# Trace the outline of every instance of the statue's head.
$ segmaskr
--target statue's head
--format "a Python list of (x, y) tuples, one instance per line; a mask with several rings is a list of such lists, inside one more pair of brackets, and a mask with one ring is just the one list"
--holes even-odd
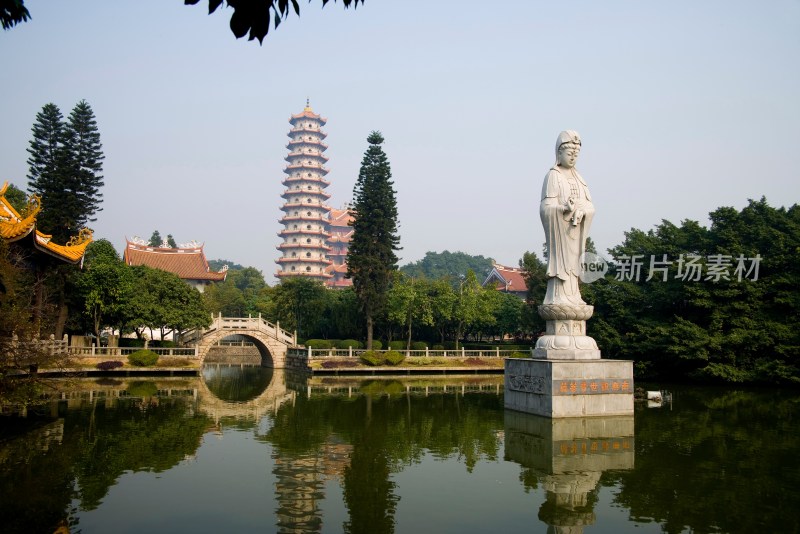
[(570, 168), (574, 167), (581, 148), (581, 140), (579, 134), (573, 130), (568, 130), (560, 132), (556, 144), (556, 151), (557, 165), (566, 168)]

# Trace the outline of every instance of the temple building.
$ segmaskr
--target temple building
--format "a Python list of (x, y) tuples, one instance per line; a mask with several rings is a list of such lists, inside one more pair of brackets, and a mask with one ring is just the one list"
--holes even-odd
[(354, 230), (350, 224), (352, 220), (352, 214), (348, 206), (341, 209), (330, 208), (328, 219), (328, 228), (330, 235), (328, 242), (330, 249), (328, 256), (332, 263), (327, 269), (328, 273), (333, 274), (331, 278), (325, 282), (328, 287), (337, 288), (352, 287), (352, 280), (345, 277), (347, 270), (347, 265), (346, 261), (349, 248), (349, 244)]
[(36, 195), (30, 195), (25, 208), (20, 213), (14, 208), (5, 196), (9, 186), (6, 181), (0, 190), (0, 237), (12, 246), (23, 252), (25, 267), (33, 267), (48, 262), (64, 262), (74, 264), (82, 262), (87, 246), (92, 242), (93, 238), (91, 230), (85, 228), (81, 230), (77, 236), (73, 236), (67, 243), (62, 245), (54, 243), (51, 239), (51, 235), (45, 234), (37, 229), (37, 216), (42, 209), (40, 198)]
[(483, 283), (483, 288), (494, 284), (497, 290), (517, 295), (520, 299), (525, 299), (527, 294), (527, 287), (524, 276), (524, 272), (521, 268), (510, 267), (494, 263), (491, 271)]
[(176, 248), (172, 248), (165, 241), (158, 247), (150, 246), (146, 240), (136, 237), (126, 240), (126, 245), (123, 255), (123, 261), (130, 266), (137, 266), (141, 265), (175, 274), (202, 293), (207, 285), (217, 282), (224, 281), (227, 275), (227, 264), (218, 272), (211, 271), (204, 253), (204, 245), (193, 241), (185, 244), (181, 244)]
[(326, 119), (314, 113), (308, 102), (302, 113), (291, 116), (289, 121), (292, 127), (289, 132), (288, 154), (285, 158), (288, 164), (284, 169), (286, 176), (282, 183), (286, 188), (281, 196), (286, 200), (281, 210), (285, 213), (279, 222), (285, 227), (278, 234), (284, 241), (277, 247), (282, 256), (275, 262), (280, 265), (276, 276), (280, 279), (287, 277), (305, 277), (325, 282), (335, 277), (328, 269), (333, 264), (327, 255), (331, 249), (328, 240), (331, 236), (328, 230), (328, 215), (331, 208), (325, 203), (331, 196), (324, 190), (331, 183), (323, 178), (330, 171), (322, 165), (329, 159), (322, 153), (328, 148), (322, 140), (328, 135), (320, 129), (327, 123)]

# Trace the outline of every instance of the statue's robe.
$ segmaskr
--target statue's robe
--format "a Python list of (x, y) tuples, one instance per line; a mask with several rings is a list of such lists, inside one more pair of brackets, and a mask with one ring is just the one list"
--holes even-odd
[[(544, 304), (584, 304), (579, 292), (578, 281), (581, 271), (581, 258), (585, 250), (585, 244), (595, 212), (587, 184), (575, 169), (568, 170), (555, 166), (550, 169), (544, 181), (540, 206), (540, 215), (545, 232), (546, 239), (548, 284)], [(563, 211), (571, 195), (575, 200), (575, 212)], [(580, 211), (584, 212), (582, 220), (574, 225), (571, 218)]]

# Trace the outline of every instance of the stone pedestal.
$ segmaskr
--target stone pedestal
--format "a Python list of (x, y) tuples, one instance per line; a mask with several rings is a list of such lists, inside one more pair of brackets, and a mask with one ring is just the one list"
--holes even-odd
[(551, 418), (624, 415), (633, 415), (633, 362), (625, 360), (583, 360), (515, 359), (505, 359), (505, 380), (504, 403), (506, 408)]
[(594, 339), (586, 335), (586, 322), (592, 315), (594, 306), (584, 305), (558, 304), (545, 304), (538, 307), (539, 314), (546, 322), (546, 333), (538, 339), (534, 352), (534, 358), (557, 360), (584, 360), (601, 359), (600, 351)]

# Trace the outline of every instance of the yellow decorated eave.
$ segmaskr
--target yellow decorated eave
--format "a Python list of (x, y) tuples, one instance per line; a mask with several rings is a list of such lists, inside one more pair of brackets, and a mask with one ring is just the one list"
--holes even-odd
[(93, 238), (92, 231), (85, 228), (81, 230), (77, 236), (73, 236), (66, 245), (61, 245), (51, 242), (51, 235), (45, 234), (36, 229), (36, 219), (42, 208), (40, 198), (36, 195), (30, 195), (26, 206), (20, 214), (10, 203), (5, 196), (9, 186), (7, 181), (0, 190), (0, 237), (8, 242), (21, 242), (28, 238), (34, 248), (48, 255), (69, 263), (78, 263), (83, 257), (88, 244), (92, 242)]

